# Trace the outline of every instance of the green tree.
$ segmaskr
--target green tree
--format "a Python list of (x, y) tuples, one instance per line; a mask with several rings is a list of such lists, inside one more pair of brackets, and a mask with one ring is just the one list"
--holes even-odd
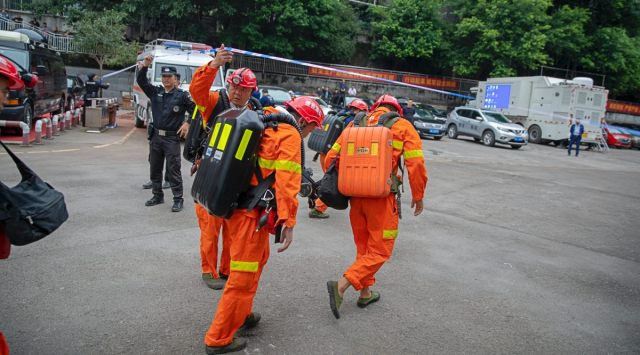
[(606, 87), (610, 89), (614, 95), (637, 94), (640, 90), (640, 37), (629, 37), (624, 29), (620, 27), (605, 27), (597, 31), (592, 38), (592, 45), (586, 52), (582, 59), (582, 64), (585, 69), (602, 73), (606, 75)]
[(227, 15), (221, 21), (223, 29), (220, 38), (225, 44), (271, 54), (304, 59), (329, 60), (345, 62), (351, 57), (355, 44), (355, 38), (358, 28), (358, 22), (351, 7), (341, 0), (312, 0), (308, 1), (282, 0), (230, 1)]
[(585, 50), (590, 44), (590, 38), (586, 32), (586, 27), (590, 20), (590, 11), (586, 8), (574, 8), (567, 5), (564, 5), (551, 15), (551, 28), (548, 34), (547, 51), (552, 58), (555, 66), (561, 67), (575, 71), (580, 64), (580, 57)]
[(443, 34), (440, 23), (439, 8), (439, 2), (430, 0), (393, 0), (388, 7), (371, 7), (374, 18), (371, 24), (373, 35), (372, 51), (371, 55), (373, 58), (390, 57), (401, 60), (412, 59), (429, 59), (442, 44)]
[(549, 62), (549, 57), (544, 49), (547, 42), (546, 31), (550, 29), (547, 11), (551, 5), (551, 0), (478, 0), (477, 2), (457, 1), (452, 4), (453, 12), (457, 18), (449, 33), (451, 41), (449, 57), (455, 73), (463, 76), (484, 78), (488, 76), (512, 76), (519, 73), (536, 69), (541, 65)]
[(138, 44), (126, 42), (124, 36), (126, 25), (122, 22), (126, 14), (112, 10), (101, 12), (86, 12), (84, 17), (74, 24), (77, 33), (75, 40), (78, 46), (83, 49), (90, 52), (89, 56), (96, 61), (102, 74), (104, 64), (113, 65), (123, 65), (135, 62), (137, 45)]

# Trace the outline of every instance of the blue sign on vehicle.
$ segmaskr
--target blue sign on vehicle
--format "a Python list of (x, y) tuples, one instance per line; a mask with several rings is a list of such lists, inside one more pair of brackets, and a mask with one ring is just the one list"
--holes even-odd
[(515, 137), (514, 140), (516, 142), (522, 142), (524, 141), (523, 138), (519, 137)]
[(429, 133), (434, 134), (438, 134), (440, 133), (438, 129), (429, 129)]

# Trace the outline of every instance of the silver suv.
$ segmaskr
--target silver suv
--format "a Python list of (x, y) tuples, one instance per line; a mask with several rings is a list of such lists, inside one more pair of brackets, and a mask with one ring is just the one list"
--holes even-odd
[(485, 110), (469, 107), (458, 107), (449, 113), (446, 124), (448, 137), (454, 139), (461, 135), (473, 137), (477, 141), (481, 141), (487, 146), (492, 146), (496, 143), (508, 144), (514, 149), (518, 149), (528, 143), (528, 132), (521, 126), (512, 122), (499, 112)]

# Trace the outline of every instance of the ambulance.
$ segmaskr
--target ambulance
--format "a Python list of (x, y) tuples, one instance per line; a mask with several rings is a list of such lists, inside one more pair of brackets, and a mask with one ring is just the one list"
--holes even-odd
[(578, 77), (571, 80), (544, 76), (534, 76), (530, 77), (514, 77), (490, 78), (479, 83), (478, 87), (472, 89), (476, 94), (476, 99), (471, 101), (469, 105), (476, 108), (500, 112), (514, 122), (519, 124), (528, 130), (529, 142), (546, 144), (552, 142), (556, 144), (563, 144), (568, 140), (569, 132), (569, 121), (571, 117), (580, 119), (585, 128), (583, 136), (583, 143), (590, 143), (595, 142), (602, 137), (601, 120), (605, 115), (608, 92), (604, 87), (594, 86), (592, 78)]
[[(142, 53), (138, 55), (137, 60), (141, 61), (148, 55), (153, 55), (154, 59), (148, 71), (148, 78), (151, 85), (158, 86), (162, 86), (161, 75), (161, 68), (164, 66), (172, 66), (176, 68), (181, 77), (181, 89), (188, 91), (194, 73), (197, 68), (211, 61), (212, 57), (208, 54), (212, 47), (205, 44), (162, 39), (158, 39), (146, 44)], [(135, 80), (132, 88), (135, 118), (135, 125), (139, 128), (144, 128), (147, 123), (152, 121), (152, 117), (150, 101)], [(224, 88), (224, 70), (219, 70), (211, 88), (211, 92), (217, 90)], [(138, 69), (136, 65), (136, 78), (138, 73)]]

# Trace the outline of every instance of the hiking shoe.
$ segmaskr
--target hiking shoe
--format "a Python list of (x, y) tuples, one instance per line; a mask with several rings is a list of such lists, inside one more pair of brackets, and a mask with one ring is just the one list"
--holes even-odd
[(143, 187), (141, 188), (146, 189), (151, 189), (153, 184), (151, 183), (153, 182), (149, 181), (141, 186)]
[(145, 206), (153, 206), (164, 203), (163, 196), (158, 195), (154, 195), (150, 200), (146, 201)]
[(246, 318), (243, 324), (240, 329), (243, 330), (247, 330), (256, 327), (261, 319), (261, 315), (260, 314), (256, 312), (251, 312)]
[(222, 279), (227, 280), (229, 277), (230, 276), (221, 272), (219, 272), (219, 277)]
[(380, 294), (379, 292), (371, 291), (371, 296), (367, 298), (359, 298), (357, 302), (357, 306), (360, 308), (364, 308), (368, 306), (368, 305), (376, 302), (380, 300)]
[(224, 288), (226, 282), (224, 279), (218, 278), (213, 278), (213, 275), (210, 273), (202, 273), (202, 278), (207, 287), (208, 287), (215, 290), (220, 290)]
[(172, 207), (172, 212), (179, 212), (183, 210), (183, 207), (184, 203), (182, 199), (178, 200), (174, 200), (174, 203)]
[(241, 340), (235, 337), (232, 342), (225, 346), (206, 346), (205, 349), (207, 355), (222, 354), (240, 351), (246, 348), (247, 344), (246, 340)]
[(171, 186), (169, 182), (165, 181), (162, 186), (162, 189), (169, 189)]
[(339, 309), (341, 305), (343, 298), (339, 293), (337, 281), (328, 281), (327, 286), (329, 295), (330, 307), (335, 318), (339, 319), (340, 317)]
[(309, 213), (309, 218), (326, 219), (330, 217), (327, 213), (322, 212), (314, 208)]

